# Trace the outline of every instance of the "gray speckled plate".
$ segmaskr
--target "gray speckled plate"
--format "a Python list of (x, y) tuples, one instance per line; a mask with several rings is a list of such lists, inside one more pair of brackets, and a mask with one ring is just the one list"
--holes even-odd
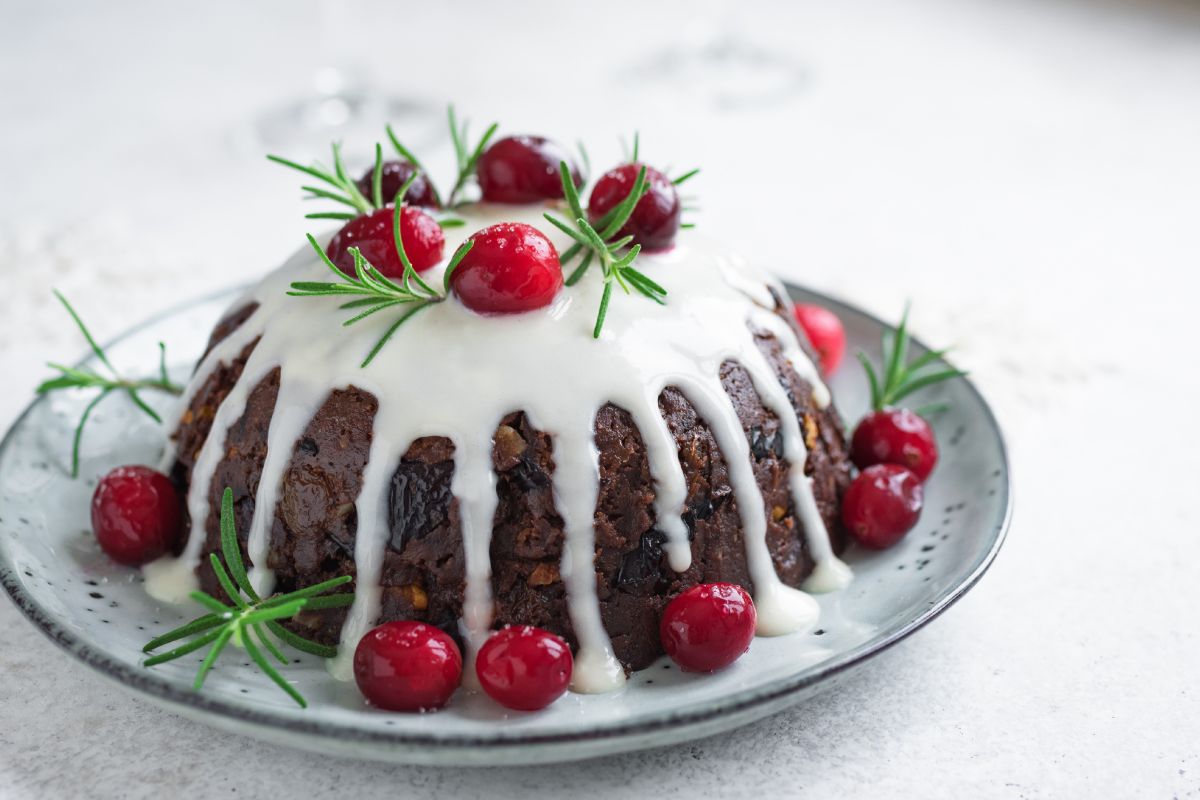
[[(29, 619), (69, 653), (107, 677), (172, 710), (225, 729), (326, 753), (411, 763), (475, 765), (565, 761), (680, 742), (720, 732), (766, 716), (835, 684), (844, 673), (936, 617), (979, 580), (1001, 546), (1010, 513), (1009, 473), (1001, 433), (985, 402), (965, 378), (937, 386), (924, 401), (948, 401), (952, 409), (935, 420), (943, 457), (927, 488), (926, 510), (919, 526), (899, 545), (885, 553), (848, 552), (856, 580), (846, 591), (821, 597), (821, 628), (810, 634), (755, 640), (748, 655), (713, 677), (683, 674), (665, 661), (636, 674), (621, 692), (597, 696), (567, 695), (541, 713), (505, 713), (484, 696), (462, 693), (441, 713), (422, 715), (387, 714), (365, 707), (354, 686), (331, 680), (318, 660), (302, 656), (286, 673), (312, 704), (300, 710), (233, 648), (223, 655), (201, 694), (189, 688), (200, 657), (143, 669), (141, 646), (149, 639), (197, 615), (195, 610), (159, 605), (143, 592), (137, 572), (112, 564), (98, 550), (89, 530), (88, 503), (97, 477), (118, 463), (156, 463), (162, 430), (117, 397), (101, 404), (85, 437), (81, 479), (72, 481), (64, 470), (72, 429), (87, 397), (63, 395), (37, 401), (21, 416), (0, 447), (0, 583)], [(184, 377), (233, 292), (226, 292), (159, 317), (124, 336), (108, 350), (119, 368), (137, 371), (155, 358), (157, 341), (167, 341)], [(877, 357), (882, 323), (852, 307), (795, 289), (794, 297), (831, 306), (845, 322), (849, 345)], [(850, 362), (831, 381), (838, 405), (845, 418), (856, 419), (867, 407), (867, 387), (862, 371)]]

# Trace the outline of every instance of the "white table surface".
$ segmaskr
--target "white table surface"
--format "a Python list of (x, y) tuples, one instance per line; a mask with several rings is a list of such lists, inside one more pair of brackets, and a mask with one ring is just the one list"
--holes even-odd
[(953, 342), (1005, 424), (1013, 455), (1018, 510), (1008, 544), (980, 586), (935, 624), (880, 657), (835, 691), (757, 725), (690, 745), (559, 767), (475, 771), (394, 767), (320, 758), (221, 733), (155, 709), (73, 663), (0, 600), (0, 797), (302, 797), (344, 792), (347, 797), (787, 796), (830, 797), (1194, 797), (1200, 795), (1200, 638), (1193, 618), (1200, 606), (1200, 451), (1195, 300), (1200, 266), (1200, 4), (1000, 0), (734, 4), (737, 31), (805, 63), (804, 91), (767, 107), (719, 109), (702, 87), (663, 85), (637, 76), (645, 52), (706, 36), (705, 24), (679, 22), (714, 10), (711, 4), (430, 3), (420, 8), (354, 3), (334, 28), (350, 47), (332, 44), (312, 3), (32, 3), (0, 4), (0, 349), (6, 385), (0, 396), (0, 421), (7, 424), (29, 400), (45, 360), (74, 358), (83, 347), (49, 297), (50, 286), (63, 287), (102, 337), (186, 297), (258, 275), (295, 247), (304, 228), (294, 177), (265, 163), (239, 135), (256, 112), (305, 90), (315, 67), (348, 52), (385, 87), (533, 131), (570, 141), (586, 135), (598, 162), (614, 158), (616, 135), (638, 128), (650, 158), (701, 166), (702, 224), (785, 276), (835, 293), (894, 319), (911, 296), (917, 333), (936, 342)]

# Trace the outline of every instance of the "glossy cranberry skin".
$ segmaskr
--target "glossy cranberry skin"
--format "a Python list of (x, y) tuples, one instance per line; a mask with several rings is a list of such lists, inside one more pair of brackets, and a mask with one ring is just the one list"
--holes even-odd
[(816, 351), (824, 374), (832, 374), (839, 366), (843, 358), (846, 345), (845, 330), (839, 318), (831, 311), (821, 306), (805, 304), (795, 304), (793, 308), (795, 319)]
[[(432, 183), (423, 172), (419, 171), (417, 167), (406, 160), (383, 161), (381, 180), (381, 198), (384, 204), (391, 204), (406, 181), (416, 173), (417, 176), (406, 192), (404, 199), (405, 204), (414, 206), (438, 209), (440, 205), (436, 191)], [(364, 197), (373, 201), (373, 180), (374, 170), (372, 166), (356, 183), (357, 188)]]
[(549, 305), (564, 283), (558, 252), (546, 236), (534, 227), (523, 223), (501, 223), (479, 231), (470, 237), (475, 243), (451, 275), (451, 288), (464, 305), (480, 314), (497, 314), (520, 313)]
[(412, 621), (395, 621), (382, 624), (369, 632), (361, 639), (355, 651), (353, 665), (356, 682), (361, 692), (370, 704), (385, 710), (412, 712), (435, 710), (444, 706), (461, 682), (462, 656), (454, 640), (442, 630), (424, 623)]
[(684, 670), (694, 672), (713, 672), (732, 664), (749, 648), (756, 628), (756, 611), (750, 595), (740, 586), (728, 583), (699, 584), (680, 594), (667, 605), (660, 624), (660, 637), (667, 654)]
[(117, 563), (133, 566), (140, 566), (156, 559), (173, 550), (178, 542), (181, 528), (181, 506), (176, 488), (165, 475), (144, 466), (124, 466), (113, 470), (103, 477), (94, 492), (91, 508), (92, 526), (100, 548)]
[(517, 204), (564, 198), (560, 174), (560, 162), (567, 162), (576, 187), (582, 185), (582, 177), (566, 151), (558, 144), (543, 137), (522, 135), (506, 137), (494, 142), (480, 157), (475, 168), (483, 201), (502, 203)]
[[(618, 233), (618, 237), (629, 235), (647, 251), (663, 251), (672, 247), (680, 225), (682, 205), (674, 184), (658, 170), (646, 167), (648, 190), (639, 201), (628, 221)], [(609, 211), (623, 201), (633, 188), (642, 164), (626, 164), (609, 171), (598, 180), (591, 192), (588, 208), (589, 221), (596, 223)]]
[[(368, 261), (385, 276), (395, 279), (402, 278), (404, 269), (396, 248), (393, 229), (394, 221), (394, 208), (387, 207), (349, 221), (331, 240), (325, 252), (337, 267), (350, 276), (354, 276), (354, 260), (348, 249), (356, 246)], [(442, 229), (433, 218), (421, 210), (405, 205), (401, 212), (401, 234), (405, 251), (417, 272), (422, 272), (440, 262), (444, 248), (444, 235)]]
[(853, 433), (851, 444), (851, 458), (861, 470), (875, 464), (884, 463), (900, 465), (912, 471), (922, 483), (927, 480), (938, 460), (938, 449), (934, 432), (928, 422), (913, 411), (901, 408), (876, 411), (865, 416)]
[(563, 639), (545, 630), (530, 626), (508, 626), (490, 636), (480, 649), (476, 659), (476, 674), (484, 691), (501, 705), (514, 710), (533, 711), (545, 708), (567, 691), (573, 668), (573, 658), (569, 647)]
[(862, 471), (851, 484), (843, 498), (842, 515), (845, 526), (856, 542), (866, 548), (880, 550), (892, 546), (917, 524), (923, 504), (923, 489), (920, 481), (912, 471), (896, 464), (876, 464)]

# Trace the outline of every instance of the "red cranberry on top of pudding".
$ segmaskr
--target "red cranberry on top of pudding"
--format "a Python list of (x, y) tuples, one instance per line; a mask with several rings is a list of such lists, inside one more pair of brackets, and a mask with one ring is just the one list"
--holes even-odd
[(583, 181), (579, 171), (565, 150), (554, 141), (538, 136), (519, 135), (502, 138), (491, 145), (479, 158), (476, 173), (483, 200), (489, 202), (519, 204), (564, 198), (559, 165), (566, 161), (576, 187), (581, 186)]
[[(682, 206), (676, 187), (663, 173), (647, 165), (646, 170), (647, 190), (635, 207), (632, 215), (616, 236), (633, 236), (633, 242), (639, 244), (647, 251), (664, 251), (672, 247), (680, 225)], [(588, 207), (589, 221), (595, 225), (611, 210), (627, 198), (632, 190), (643, 164), (629, 163), (613, 169), (603, 175), (592, 189)]]

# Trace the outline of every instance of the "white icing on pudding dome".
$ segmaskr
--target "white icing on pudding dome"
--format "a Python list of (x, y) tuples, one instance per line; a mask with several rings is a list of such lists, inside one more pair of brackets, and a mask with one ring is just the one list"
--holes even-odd
[[(490, 547), (497, 497), (492, 435), (506, 415), (520, 411), (553, 441), (553, 493), (565, 534), (560, 566), (572, 629), (578, 641), (572, 688), (585, 693), (620, 687), (625, 677), (602, 622), (596, 587), (594, 521), (600, 482), (599, 452), (594, 441), (595, 414), (608, 402), (628, 412), (643, 437), (653, 483), (656, 520), (671, 569), (685, 571), (692, 560), (688, 529), (682, 517), (688, 491), (676, 441), (659, 410), (659, 396), (667, 386), (678, 388), (709, 427), (725, 460), (738, 509), (761, 636), (807, 631), (818, 621), (818, 606), (811, 596), (780, 581), (766, 543), (767, 519), (745, 432), (720, 379), (721, 364), (731, 360), (745, 368), (764, 407), (778, 418), (795, 512), (816, 565), (805, 587), (815, 592), (845, 586), (850, 572), (835, 556), (805, 470), (805, 440), (790, 397), (754, 339), (754, 329), (774, 335), (798, 376), (812, 386), (815, 403), (827, 407), (831, 396), (788, 323), (774, 312), (773, 282), (691, 230), (683, 230), (671, 252), (640, 255), (637, 268), (669, 291), (665, 306), (615, 290), (599, 340), (591, 335), (604, 284), (597, 266), (545, 308), (516, 315), (480, 316), (451, 297), (412, 316), (366, 368), (359, 365), (396, 317), (384, 311), (346, 328), (345, 297), (295, 298), (285, 294), (293, 281), (328, 281), (328, 269), (307, 245), (239, 300), (234, 309), (256, 302), (255, 311), (204, 358), (181, 401), (184, 410), (218, 365), (230, 363), (257, 338), (240, 378), (220, 406), (193, 469), (187, 500), (192, 526), (184, 553), (146, 566), (146, 588), (157, 598), (180, 603), (194, 587), (208, 519), (211, 481), (226, 451), (227, 430), (243, 415), (250, 392), (276, 368), (281, 374), (248, 541), (250, 562), (266, 565), (271, 523), (294, 446), (332, 391), (353, 386), (379, 399), (357, 509), (355, 595), (330, 672), (348, 681), (355, 645), (380, 618), (382, 565), (389, 537), (387, 509), (391, 476), (410, 445), (421, 437), (444, 436), (454, 444), (453, 498), (457, 499), (465, 563), (465, 595), (460, 623), (470, 656), (487, 636), (493, 622)], [(562, 253), (572, 242), (541, 217), (550, 206), (476, 205), (455, 210), (468, 224), (446, 231), (445, 261), (421, 276), (437, 286), (450, 255), (475, 231), (501, 221), (525, 222), (542, 230)], [(270, 593), (274, 579), (269, 570), (257, 565), (250, 573), (257, 592)]]

